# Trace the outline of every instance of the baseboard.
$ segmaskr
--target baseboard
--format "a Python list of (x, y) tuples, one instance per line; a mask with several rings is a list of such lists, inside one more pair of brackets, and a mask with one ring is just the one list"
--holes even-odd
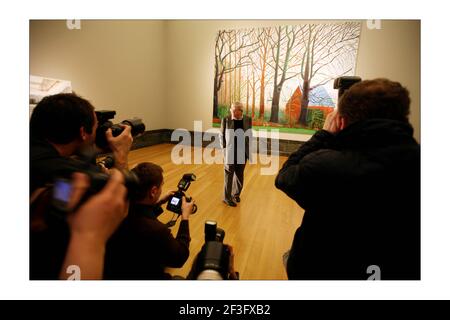
[[(187, 142), (180, 138), (180, 140), (176, 141), (171, 140), (173, 129), (159, 129), (157, 130), (150, 130), (135, 138), (132, 146), (132, 150), (164, 143), (178, 144), (179, 143), (186, 144)], [(278, 139), (279, 151), (278, 155), (283, 156), (288, 156), (299, 148), (304, 142), (291, 140)], [(207, 132), (201, 132), (201, 136), (205, 139), (198, 139), (202, 142), (202, 147), (208, 147), (213, 139), (218, 139), (218, 134), (214, 134)], [(263, 151), (268, 154), (271, 154), (272, 139), (266, 139), (265, 147), (261, 149), (257, 148), (257, 152)], [(199, 135), (199, 132), (189, 131), (191, 138), (189, 142), (191, 146), (194, 146), (194, 141), (195, 134)], [(259, 147), (259, 138), (255, 136), (254, 143)]]

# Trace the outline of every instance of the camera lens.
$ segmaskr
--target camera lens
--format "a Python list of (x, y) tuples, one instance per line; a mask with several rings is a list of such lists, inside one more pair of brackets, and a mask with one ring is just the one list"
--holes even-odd
[(131, 132), (132, 136), (135, 136), (144, 132), (145, 132), (145, 125), (142, 121), (141, 119), (129, 119), (122, 121), (122, 124), (131, 126)]

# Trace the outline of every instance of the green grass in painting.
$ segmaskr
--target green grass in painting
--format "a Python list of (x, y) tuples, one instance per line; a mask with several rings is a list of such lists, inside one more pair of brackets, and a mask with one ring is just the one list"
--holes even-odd
[[(287, 128), (281, 127), (281, 128), (266, 126), (253, 126), (253, 129), (256, 130), (265, 130), (270, 131), (273, 129), (278, 129), (280, 133), (285, 133), (304, 134), (309, 134), (311, 135), (315, 133), (316, 132), (315, 130), (299, 128)], [(213, 123), (213, 127), (220, 127), (220, 124), (218, 123)]]

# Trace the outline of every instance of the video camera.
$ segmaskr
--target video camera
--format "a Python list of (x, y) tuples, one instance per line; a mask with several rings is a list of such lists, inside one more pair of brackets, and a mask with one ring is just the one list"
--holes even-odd
[[(108, 144), (105, 133), (111, 127), (113, 137), (115, 137), (121, 134), (124, 129), (118, 124), (113, 124), (109, 119), (113, 119), (116, 113), (115, 111), (103, 110), (95, 111), (97, 117), (98, 123), (98, 127), (96, 133), (96, 139), (95, 144), (100, 148), (105, 150), (108, 148)], [(131, 128), (131, 133), (133, 137), (144, 132), (145, 130), (145, 125), (140, 118), (136, 118), (132, 119), (126, 119), (120, 123), (124, 125), (129, 125)]]
[[(171, 211), (180, 215), (182, 212), (182, 197), (184, 196), (187, 202), (191, 202), (193, 197), (188, 197), (185, 193), (188, 189), (192, 181), (196, 181), (196, 177), (194, 173), (189, 173), (183, 175), (182, 179), (178, 182), (178, 189), (173, 196), (169, 198), (166, 208)], [(192, 213), (195, 213), (197, 210), (197, 205), (194, 203)]]
[(205, 243), (194, 261), (191, 271), (188, 277), (189, 279), (208, 280), (225, 280), (230, 279), (230, 250), (228, 246), (223, 243), (225, 235), (225, 231), (217, 227), (217, 221), (207, 220), (205, 223)]
[(338, 89), (338, 98), (339, 98), (343, 95), (346, 90), (350, 88), (353, 84), (360, 82), (361, 82), (361, 78), (357, 76), (341, 76), (343, 77), (336, 78), (334, 81), (334, 86), (333, 84), (334, 89)]

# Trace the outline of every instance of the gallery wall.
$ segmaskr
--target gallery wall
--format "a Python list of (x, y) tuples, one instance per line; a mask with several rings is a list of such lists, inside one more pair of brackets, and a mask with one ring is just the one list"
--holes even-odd
[(30, 21), (30, 74), (71, 81), (73, 89), (76, 93), (90, 100), (97, 109), (112, 109), (117, 111), (114, 121), (118, 121), (137, 116), (143, 118), (149, 129), (167, 128), (164, 94), (165, 52), (163, 47), (165, 22), (161, 21), (93, 20), (81, 20), (81, 29), (68, 30), (65, 19), (54, 21)]
[[(90, 100), (98, 109), (111, 108), (117, 111), (116, 120), (137, 116), (142, 117), (149, 130), (184, 128), (194, 131), (194, 120), (202, 120), (202, 131), (212, 128), (212, 111), (215, 38), (218, 30), (306, 23), (301, 20), (200, 20), (141, 20), (137, 21), (117, 20), (81, 20), (81, 30), (69, 30), (64, 21), (30, 21), (30, 74), (54, 78), (70, 80), (75, 91)], [(363, 20), (356, 70), (356, 74), (365, 79), (384, 77), (399, 81), (410, 90), (412, 99), (410, 119), (415, 129), (415, 138), (420, 138), (420, 21), (397, 21), (381, 20), (381, 29), (369, 29)], [(307, 140), (309, 136), (281, 133), (280, 138), (292, 140)]]

